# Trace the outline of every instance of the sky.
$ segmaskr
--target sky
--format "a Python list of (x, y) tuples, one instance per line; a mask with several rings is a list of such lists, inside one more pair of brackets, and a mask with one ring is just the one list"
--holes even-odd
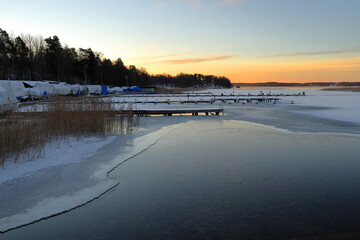
[(233, 82), (321, 82), (360, 81), (360, 0), (101, 0), (32, 0), (0, 1), (1, 10), (0, 21), (0, 28), (17, 36), (21, 34), (41, 35), (45, 38), (56, 34), (62, 43), (77, 48), (90, 48), (94, 51), (103, 53), (105, 57), (114, 60), (121, 58), (126, 65), (134, 65), (145, 68), (151, 74), (167, 73), (174, 75), (180, 73), (202, 73), (228, 77)]

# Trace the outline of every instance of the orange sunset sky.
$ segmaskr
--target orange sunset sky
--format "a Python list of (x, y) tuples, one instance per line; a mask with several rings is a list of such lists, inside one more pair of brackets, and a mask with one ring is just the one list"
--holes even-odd
[(0, 27), (15, 34), (28, 33), (35, 35), (39, 34), (45, 37), (57, 35), (62, 43), (74, 47), (90, 48), (113, 60), (121, 58), (126, 65), (134, 65), (145, 68), (150, 74), (167, 73), (171, 74), (186, 73), (195, 73), (210, 74), (229, 77), (232, 82), (265, 82), (274, 81), (281, 82), (360, 81), (360, 1), (356, 0), (142, 0), (124, 1), (107, 0), (51, 1), (37, 0), (31, 1), (20, 0), (15, 2), (2, 3), (3, 12), (0, 17)]

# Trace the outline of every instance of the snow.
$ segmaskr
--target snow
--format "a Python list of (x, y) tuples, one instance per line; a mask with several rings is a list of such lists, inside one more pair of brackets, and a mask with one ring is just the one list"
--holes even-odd
[[(180, 95), (182, 96), (164, 95), (157, 97), (145, 96), (129, 95), (131, 96), (109, 97), (110, 100), (117, 103), (122, 103), (126, 108), (129, 104), (135, 109), (149, 110), (154, 109), (185, 108), (187, 106), (191, 106), (191, 108), (205, 108), (209, 107), (209, 104), (184, 104), (150, 103), (135, 103), (133, 102), (150, 101), (184, 101), (188, 100), (193, 101), (206, 100), (208, 101), (214, 98), (211, 94), (216, 94), (218, 99), (225, 98), (232, 94), (234, 97), (238, 95), (244, 95), (238, 97), (245, 98), (250, 98), (249, 93), (252, 97), (256, 97), (262, 93), (265, 93), (263, 97), (267, 97), (268, 93), (280, 98), (280, 104), (287, 105), (293, 101), (295, 106), (300, 106), (305, 108), (307, 110), (294, 110), (294, 112), (306, 114), (322, 118), (350, 122), (360, 124), (360, 100), (360, 93), (355, 92), (335, 91), (323, 91), (316, 89), (230, 89), (211, 89), (203, 91), (204, 95), (194, 96)], [(226, 107), (226, 104), (213, 104), (212, 107), (215, 106)], [(226, 95), (224, 97), (218, 96), (222, 94)], [(306, 96), (302, 96), (303, 92), (305, 92)]]
[[(0, 169), (0, 200), (2, 204), (0, 211), (0, 232), (2, 232), (40, 220), (73, 209), (97, 198), (118, 184), (118, 182), (108, 178), (107, 176), (110, 171), (119, 165), (136, 155), (144, 151), (177, 126), (178, 125), (172, 125), (134, 139), (124, 136), (117, 137), (113, 136), (104, 139), (96, 138), (87, 138), (80, 140), (71, 139), (59, 145), (55, 144), (48, 144), (42, 157), (30, 162), (16, 163), (6, 163), (4, 167)], [(58, 172), (62, 176), (60, 181), (48, 181)], [(126, 146), (119, 146), (118, 141), (125, 137), (126, 142)], [(40, 197), (33, 196), (34, 188), (39, 193)], [(13, 197), (10, 202), (6, 195)], [(30, 202), (24, 200), (27, 198), (32, 199)], [(105, 148), (111, 144), (110, 149)], [(29, 183), (29, 179), (35, 183)], [(23, 196), (19, 199), (15, 196)], [(62, 177), (66, 174), (66, 178)]]
[[(355, 123), (360, 124), (360, 103), (360, 93), (356, 92), (338, 91), (324, 91), (316, 89), (273, 89), (268, 89), (217, 89), (211, 90), (212, 93), (217, 94), (228, 94), (232, 93), (237, 94), (252, 94), (257, 95), (261, 91), (266, 95), (271, 91), (272, 94), (282, 94), (293, 95), (291, 96), (279, 96), (281, 102), (287, 104), (293, 101), (295, 106), (307, 107), (307, 110), (294, 111), (294, 112), (306, 114), (322, 118)], [(305, 90), (305, 96), (294, 96), (302, 93)]]
[[(72, 139), (59, 143), (50, 143), (46, 145), (41, 157), (31, 161), (21, 160), (16, 162), (8, 161), (0, 170), (0, 200), (2, 204), (0, 210), (0, 232), (30, 223), (75, 208), (100, 196), (119, 183), (108, 177), (109, 172), (121, 164), (144, 151), (153, 145), (164, 136), (179, 126), (179, 124), (169, 125), (169, 119), (176, 119), (172, 118), (155, 119), (157, 123), (163, 127), (158, 130), (143, 130), (135, 134), (115, 136), (110, 136), (105, 138), (91, 137), (78, 140)], [(360, 97), (360, 93), (323, 91), (317, 90), (305, 90), (306, 96), (294, 96), (304, 91), (300, 89), (262, 89), (266, 97), (270, 90), (272, 94), (283, 94), (279, 103), (275, 105), (271, 104), (271, 108), (284, 108), (287, 111), (314, 116), (320, 118), (350, 122), (356, 124), (360, 124)], [(130, 104), (136, 109), (201, 108), (214, 108), (221, 107), (231, 117), (235, 117), (230, 113), (239, 113), (248, 106), (270, 108), (266, 103), (257, 105), (251, 104), (197, 104), (137, 103), (139, 104)], [(194, 97), (182, 96), (144, 97), (135, 95), (106, 98), (116, 103), (124, 101), (157, 100), (209, 100), (214, 98), (210, 95), (206, 95)], [(260, 89), (213, 89), (210, 93), (229, 95), (229, 94), (256, 95), (260, 93)], [(114, 104), (119, 108), (123, 104)], [(208, 93), (209, 89), (203, 92)], [(290, 104), (293, 100), (295, 104)]]
[(315, 91), (313, 95), (295, 100), (297, 104), (304, 106), (309, 106), (316, 107), (324, 109), (319, 109), (303, 111), (297, 111), (295, 112), (307, 114), (327, 119), (330, 119), (343, 121), (356, 123), (360, 124), (360, 105), (358, 104), (360, 100), (360, 93), (347, 92), (325, 91)]
[(109, 93), (115, 94), (118, 93), (122, 93), (124, 90), (120, 87), (111, 87), (113, 88), (109, 88)]
[(8, 85), (11, 88), (6, 90), (13, 92), (12, 93), (16, 96), (14, 97), (18, 98), (22, 97), (26, 95), (26, 90), (22, 81), (18, 81), (4, 80), (0, 80), (0, 86)]
[(95, 185), (94, 187), (82, 189), (74, 194), (61, 196), (59, 197), (47, 198), (39, 202), (25, 213), (17, 214), (0, 219), (1, 226), (0, 227), (0, 231), (5, 231), (14, 228), (18, 226), (25, 225), (36, 221), (42, 219), (73, 209), (77, 207), (98, 197), (106, 192), (113, 187), (117, 185), (117, 181), (108, 180)]
[(17, 101), (16, 97), (11, 88), (10, 83), (2, 82), (0, 82), (0, 105), (11, 104), (17, 103)]
[[(29, 94), (33, 95), (37, 94), (33, 94), (30, 90), (34, 90), (38, 92), (37, 93), (41, 93), (38, 95), (43, 95), (44, 91), (45, 92), (50, 95), (54, 94), (55, 92), (54, 84), (46, 83), (36, 83), (34, 87), (31, 89), (29, 89), (30, 92)], [(39, 89), (37, 90), (34, 89)]]
[(67, 141), (58, 143), (57, 142), (49, 143), (46, 145), (41, 157), (39, 157), (34, 160), (30, 161), (26, 161), (25, 159), (16, 161), (9, 161), (5, 163), (3, 167), (0, 168), (0, 184), (10, 180), (16, 178), (23, 176), (27, 174), (32, 173), (41, 169), (78, 162), (84, 159), (93, 155), (98, 149), (111, 142), (115, 139), (115, 136), (110, 136), (112, 137), (104, 138), (90, 137), (79, 140), (73, 139), (68, 139)]
[(100, 95), (101, 93), (101, 86), (99, 85), (87, 85), (88, 90), (89, 94), (96, 94)]
[(75, 85), (66, 85), (58, 84), (53, 86), (54, 88), (54, 94), (61, 95), (63, 95), (76, 94), (76, 93), (80, 88), (79, 86)]
[(8, 89), (6, 85), (5, 84), (1, 85), (0, 83), (0, 114), (9, 110), (14, 110), (17, 102), (17, 100), (15, 96), (12, 91), (8, 91)]

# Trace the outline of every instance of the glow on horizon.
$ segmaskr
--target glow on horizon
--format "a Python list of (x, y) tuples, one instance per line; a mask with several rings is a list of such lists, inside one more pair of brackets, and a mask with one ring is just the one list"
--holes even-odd
[(187, 73), (195, 73), (210, 74), (229, 77), (232, 82), (267, 82), (272, 81), (285, 82), (360, 81), (360, 33), (359, 29), (360, 17), (360, 1), (356, 0), (305, 0), (299, 1), (277, 0), (148, 0), (120, 1), (112, 0), (103, 1), (89, 0), (70, 1), (20, 0), (15, 2), (2, 2), (3, 11), (0, 17), (0, 28), (17, 35), (21, 33), (40, 34), (45, 37), (57, 35), (63, 44), (78, 48), (91, 48), (95, 51), (102, 52), (106, 57), (114, 60), (120, 57), (126, 65), (133, 65), (146, 68), (150, 74), (166, 73), (170, 74)]

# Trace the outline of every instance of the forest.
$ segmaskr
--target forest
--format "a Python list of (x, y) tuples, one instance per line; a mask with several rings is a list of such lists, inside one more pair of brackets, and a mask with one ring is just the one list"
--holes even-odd
[(132, 65), (126, 66), (120, 57), (115, 61), (105, 58), (102, 53), (94, 51), (90, 48), (82, 48), (76, 49), (62, 44), (58, 36), (51, 36), (47, 38), (40, 36), (34, 36), (30, 34), (23, 34), (15, 37), (0, 28), (0, 79), (7, 80), (33, 80), (40, 81), (44, 80), (59, 81), (82, 84), (96, 84), (114, 86), (152, 86), (175, 87), (220, 87), (229, 88), (232, 86), (229, 78), (210, 75), (180, 73), (174, 76), (167, 74), (163, 74), (153, 75), (149, 74), (145, 68)]

